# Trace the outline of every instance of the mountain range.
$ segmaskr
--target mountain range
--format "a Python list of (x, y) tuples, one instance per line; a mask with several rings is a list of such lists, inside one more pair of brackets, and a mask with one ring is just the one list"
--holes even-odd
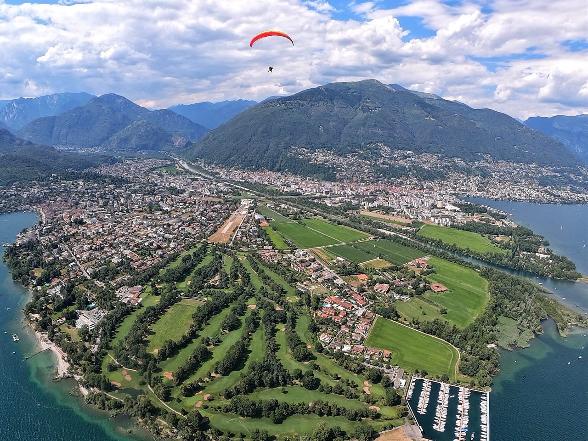
[(221, 125), (243, 111), (257, 104), (255, 101), (245, 100), (239, 100), (216, 102), (217, 103), (208, 102), (204, 102), (185, 105), (178, 105), (168, 108), (171, 110), (190, 119), (192, 121), (210, 129), (213, 129)]
[(84, 147), (120, 148), (127, 151), (150, 150), (167, 150), (183, 147), (187, 142), (198, 140), (207, 132), (206, 128), (170, 110), (158, 110), (152, 111), (142, 107), (121, 96), (113, 94), (107, 94), (93, 99), (83, 106), (77, 107), (58, 115), (36, 119), (23, 127), (16, 133), (22, 138), (38, 144)]
[(559, 141), (565, 145), (579, 157), (584, 163), (588, 164), (588, 115), (569, 116), (564, 116), (560, 115), (551, 117), (532, 117), (524, 121), (526, 125)]
[(395, 150), (411, 151), (415, 153), (431, 153), (473, 161), (487, 157), (497, 160), (546, 165), (566, 166), (577, 165), (577, 159), (560, 142), (533, 130), (507, 115), (488, 109), (475, 109), (458, 102), (446, 100), (434, 95), (414, 92), (397, 85), (386, 85), (375, 80), (365, 80), (360, 82), (333, 83), (303, 91), (293, 95), (266, 101), (244, 111), (228, 122), (214, 130), (187, 151), (187, 156), (229, 165), (280, 170), (293, 166), (292, 149), (298, 147), (309, 149), (327, 149), (339, 154), (364, 150), (383, 145)]
[(60, 93), (32, 98), (20, 98), (12, 100), (7, 100), (0, 102), (0, 123), (14, 131), (21, 129), (23, 126), (38, 118), (57, 115), (72, 109), (86, 104), (96, 96), (83, 92), (81, 93)]
[(114, 158), (98, 155), (87, 155), (71, 152), (61, 152), (49, 146), (37, 145), (21, 139), (4, 129), (0, 129), (0, 186), (17, 181), (25, 181), (42, 179), (52, 174), (58, 174), (70, 171), (80, 171), (105, 162), (112, 162)]

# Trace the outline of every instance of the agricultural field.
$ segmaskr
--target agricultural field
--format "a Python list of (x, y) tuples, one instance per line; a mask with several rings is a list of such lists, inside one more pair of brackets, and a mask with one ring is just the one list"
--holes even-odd
[(328, 247), (328, 251), (332, 253), (356, 263), (362, 263), (379, 258), (396, 265), (402, 265), (416, 258), (423, 256), (423, 252), (397, 243), (390, 240), (382, 239), (372, 240), (359, 242), (348, 245)]
[(449, 245), (453, 245), (461, 249), (468, 250), (478, 253), (487, 254), (491, 253), (508, 254), (507, 250), (498, 246), (486, 237), (478, 233), (456, 229), (456, 228), (445, 227), (434, 225), (423, 225), (417, 235), (427, 238), (438, 240)]
[(275, 220), (271, 222), (270, 226), (274, 231), (272, 232), (268, 231), (271, 240), (278, 249), (284, 249), (282, 243), (271, 235), (276, 232), (283, 238), (291, 242), (298, 248), (304, 249), (328, 246), (358, 241), (369, 237), (367, 234), (349, 227), (335, 224), (319, 218), (311, 218), (295, 221), (283, 218), (287, 220)]
[(274, 247), (279, 250), (284, 250), (289, 249), (289, 247), (286, 243), (281, 235), (270, 226), (268, 226), (264, 228), (264, 230), (267, 234)]
[(371, 347), (386, 349), (392, 351), (392, 359), (393, 363), (411, 371), (420, 370), (426, 370), (429, 375), (448, 375), (453, 381), (457, 375), (457, 365), (459, 358), (459, 351), (447, 342), (432, 336), (423, 333), (393, 321), (379, 317), (376, 321), (369, 334), (366, 344)]
[(422, 321), (428, 321), (436, 319), (444, 319), (460, 328), (464, 328), (474, 321), (476, 317), (482, 313), (489, 301), (488, 282), (474, 270), (436, 257), (431, 257), (428, 263), (435, 268), (435, 272), (427, 277), (431, 282), (440, 283), (447, 287), (448, 291), (441, 293), (426, 292), (421, 298), (414, 298), (406, 302), (396, 302), (396, 308), (401, 316), (410, 321), (414, 319)]

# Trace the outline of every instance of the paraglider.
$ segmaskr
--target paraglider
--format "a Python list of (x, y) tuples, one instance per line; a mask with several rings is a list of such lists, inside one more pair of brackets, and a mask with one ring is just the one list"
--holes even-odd
[(278, 31), (267, 31), (259, 34), (258, 34), (251, 39), (250, 43), (250, 47), (254, 47), (252, 46), (259, 40), (269, 37), (273, 36), (282, 37), (288, 39), (294, 46), (294, 42), (293, 40), (288, 34)]
[[(281, 37), (286, 39), (290, 41), (294, 45), (293, 39), (287, 34), (283, 32), (277, 31), (267, 31), (256, 35), (251, 39), (250, 43), (250, 47), (253, 47), (256, 42), (262, 39), (269, 37)], [(272, 65), (268, 67), (268, 73), (272, 73), (274, 69)]]

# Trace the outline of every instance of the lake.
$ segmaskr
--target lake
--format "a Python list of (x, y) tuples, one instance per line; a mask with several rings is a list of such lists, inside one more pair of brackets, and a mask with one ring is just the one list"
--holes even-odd
[[(588, 440), (586, 421), (588, 421), (588, 350), (588, 339), (586, 330), (580, 330), (564, 338), (560, 337), (552, 321), (544, 325), (545, 333), (532, 341), (529, 348), (510, 352), (501, 351), (501, 372), (495, 381), (490, 401), (491, 439), (495, 441), (519, 441)], [(529, 227), (549, 240), (551, 249), (572, 259), (581, 273), (588, 274), (588, 247), (583, 246), (588, 242), (588, 205), (570, 205), (540, 204), (476, 199), (475, 201), (508, 212), (514, 221)], [(588, 311), (588, 284), (567, 282), (533, 277), (562, 301), (585, 312)]]

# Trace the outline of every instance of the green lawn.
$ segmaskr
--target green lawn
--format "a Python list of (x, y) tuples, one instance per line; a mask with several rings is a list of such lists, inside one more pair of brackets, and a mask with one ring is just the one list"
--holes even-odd
[(285, 239), (289, 240), (299, 248), (303, 249), (321, 246), (337, 244), (341, 241), (328, 236), (318, 231), (314, 231), (303, 224), (296, 222), (272, 222), (272, 227), (282, 235)]
[(356, 244), (357, 247), (367, 252), (373, 256), (372, 258), (380, 257), (396, 265), (402, 265), (418, 257), (422, 257), (425, 253), (417, 249), (408, 247), (386, 239), (379, 239)]
[(506, 254), (508, 251), (496, 245), (488, 238), (478, 233), (434, 225), (425, 225), (419, 230), (418, 235), (424, 237), (439, 240), (447, 244), (456, 246), (465, 250), (469, 250), (480, 253), (495, 253)]
[(153, 352), (162, 347), (164, 342), (168, 340), (178, 341), (192, 323), (192, 315), (196, 310), (198, 306), (202, 302), (192, 299), (184, 299), (174, 305), (151, 327), (153, 334), (149, 337), (148, 352)]
[(316, 390), (314, 391), (306, 389), (301, 386), (290, 386), (283, 388), (288, 393), (283, 393), (282, 388), (265, 389), (254, 392), (246, 396), (254, 400), (264, 400), (275, 399), (282, 402), (292, 403), (296, 403), (316, 401), (323, 401), (335, 404), (339, 406), (351, 409), (363, 409), (368, 405), (358, 400), (350, 399), (334, 394), (329, 394)]
[(366, 346), (390, 350), (393, 354), (392, 359), (393, 363), (411, 371), (418, 370), (425, 370), (431, 375), (441, 375), (446, 374), (453, 380), (456, 375), (456, 365), (459, 356), (457, 350), (448, 343), (444, 341), (422, 333), (414, 329), (402, 325), (396, 322), (378, 317), (366, 341)]
[(112, 342), (112, 346), (114, 346), (125, 339), (132, 326), (136, 320), (138, 316), (142, 313), (145, 307), (152, 306), (159, 302), (159, 297), (151, 295), (151, 290), (148, 286), (142, 296), (142, 301), (139, 307), (125, 318), (119, 327), (118, 326), (117, 332)]

